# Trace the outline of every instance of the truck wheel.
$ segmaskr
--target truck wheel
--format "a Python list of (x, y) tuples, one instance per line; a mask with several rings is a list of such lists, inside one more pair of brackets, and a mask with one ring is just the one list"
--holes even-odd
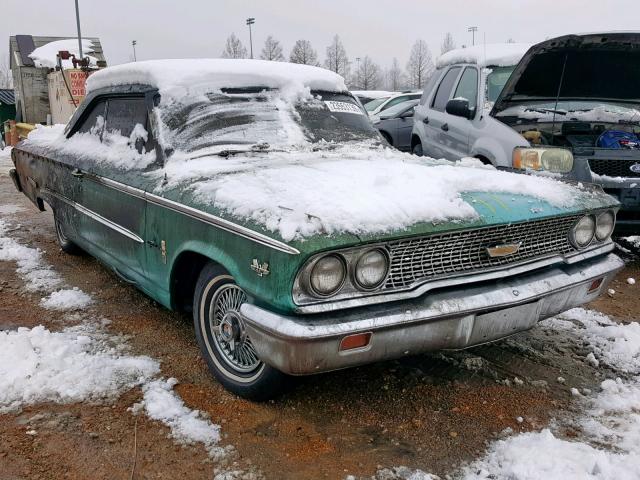
[(246, 295), (225, 270), (216, 264), (210, 263), (203, 268), (196, 285), (194, 297), (193, 312), (195, 331), (200, 348), (210, 370), (217, 380), (228, 390), (244, 398), (257, 401), (267, 400), (276, 396), (284, 390), (288, 379), (286, 375), (261, 361), (258, 357), (251, 341), (246, 332), (240, 313), (240, 307), (246, 300)]
[(422, 145), (421, 143), (417, 143), (412, 149), (412, 153), (417, 156), (423, 156), (423, 150)]
[(68, 254), (74, 255), (78, 255), (82, 253), (81, 249), (67, 237), (65, 233), (66, 227), (63, 220), (60, 215), (54, 212), (54, 219), (56, 238), (59, 245), (62, 251)]

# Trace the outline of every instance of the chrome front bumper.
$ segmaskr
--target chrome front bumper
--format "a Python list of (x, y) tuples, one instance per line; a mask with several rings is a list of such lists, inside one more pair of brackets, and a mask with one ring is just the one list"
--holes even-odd
[[(292, 375), (305, 375), (355, 366), (439, 349), (461, 349), (493, 341), (531, 328), (539, 321), (595, 299), (625, 264), (615, 254), (609, 254), (574, 265), (563, 265), (509, 278), (476, 285), (436, 290), (416, 299), (322, 314), (283, 316), (250, 304), (243, 305), (241, 311), (249, 334), (260, 358), (277, 369)], [(339, 347), (345, 335), (372, 332), (369, 346), (340, 352)], [(604, 279), (597, 289), (589, 291), (593, 280)]]

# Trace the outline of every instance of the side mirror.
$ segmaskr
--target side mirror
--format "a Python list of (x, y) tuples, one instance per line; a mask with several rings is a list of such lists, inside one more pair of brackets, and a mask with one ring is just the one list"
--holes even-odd
[(404, 119), (413, 117), (415, 112), (415, 107), (412, 107), (401, 114), (399, 117), (400, 118)]
[(462, 99), (453, 99), (448, 101), (445, 109), (447, 113), (456, 116), (462, 117), (468, 119), (472, 119), (475, 114), (475, 109), (470, 109), (469, 104), (469, 100), (460, 98)]

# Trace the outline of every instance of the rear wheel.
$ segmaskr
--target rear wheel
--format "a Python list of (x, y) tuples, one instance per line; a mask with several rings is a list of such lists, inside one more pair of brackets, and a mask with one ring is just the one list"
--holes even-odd
[(245, 398), (258, 401), (270, 399), (282, 392), (286, 385), (288, 376), (259, 360), (253, 344), (246, 331), (239, 307), (246, 301), (246, 295), (227, 272), (218, 265), (211, 263), (204, 267), (199, 277), (195, 290), (193, 312), (196, 335), (199, 345), (211, 372), (222, 385), (233, 393)]
[(56, 238), (61, 249), (63, 251), (68, 254), (77, 255), (81, 254), (82, 250), (73, 242), (67, 237), (66, 232), (67, 227), (64, 222), (63, 217), (56, 212), (54, 212), (54, 219)]
[(413, 146), (412, 151), (413, 154), (419, 156), (423, 156), (423, 150), (422, 145), (420, 142)]

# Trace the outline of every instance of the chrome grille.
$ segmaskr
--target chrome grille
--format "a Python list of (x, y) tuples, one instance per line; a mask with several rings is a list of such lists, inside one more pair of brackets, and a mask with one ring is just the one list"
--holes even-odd
[[(482, 228), (467, 231), (439, 234), (396, 241), (388, 244), (391, 259), (390, 272), (385, 285), (385, 289), (407, 288), (415, 283), (453, 274), (475, 273), (480, 270), (491, 270), (502, 266), (531, 260), (556, 254), (565, 254), (576, 250), (568, 240), (568, 234), (572, 226), (581, 217), (577, 215), (529, 222)], [(508, 256), (491, 258), (485, 248), (499, 244), (520, 243), (519, 252)]]
[(635, 172), (630, 169), (630, 167), (636, 164), (640, 164), (640, 160), (616, 159), (615, 160), (609, 159), (589, 159), (589, 165), (592, 171), (593, 172), (599, 175), (604, 175), (612, 177), (623, 177), (636, 178), (640, 177), (640, 172)]

